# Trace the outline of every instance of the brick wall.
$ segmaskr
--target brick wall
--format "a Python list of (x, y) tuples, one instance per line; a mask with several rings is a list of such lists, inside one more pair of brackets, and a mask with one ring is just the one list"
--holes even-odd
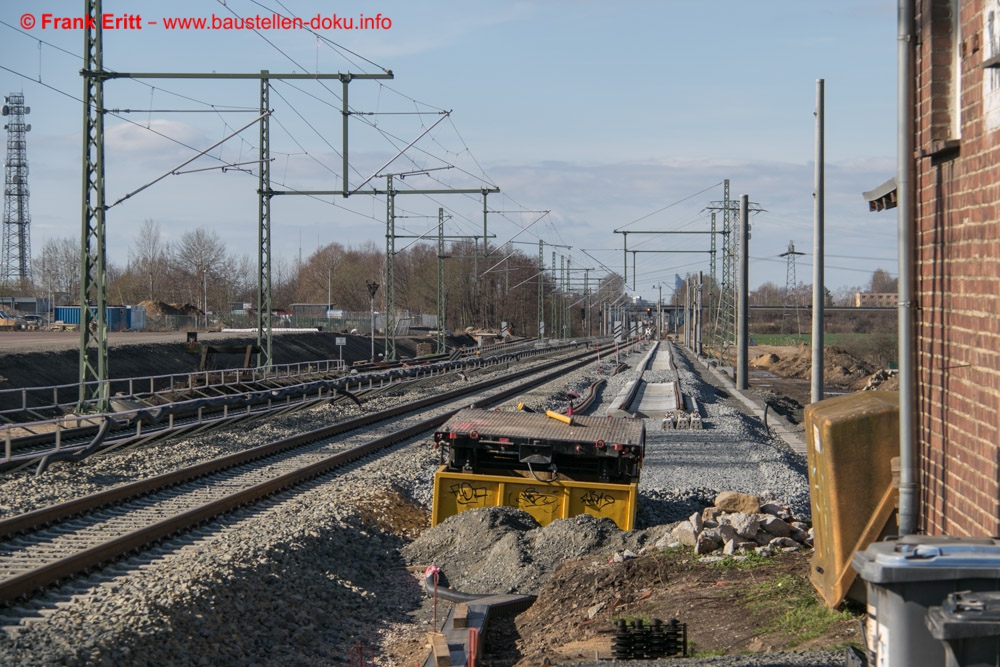
[[(984, 7), (996, 4), (995, 0), (917, 0), (916, 163), (916, 254), (915, 287), (917, 406), (916, 434), (920, 454), (921, 528), (928, 534), (973, 535), (1000, 535), (1000, 469), (998, 465), (1000, 409), (1000, 128), (987, 130), (984, 105), (984, 71), (981, 66), (989, 37), (984, 33)], [(960, 4), (960, 18), (951, 15)]]

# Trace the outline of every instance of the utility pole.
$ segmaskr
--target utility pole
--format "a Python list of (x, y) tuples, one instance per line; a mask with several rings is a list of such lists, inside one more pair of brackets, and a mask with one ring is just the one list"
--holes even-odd
[[(86, 20), (84, 59), (82, 73), (84, 82), (83, 101), (83, 190), (82, 194), (80, 315), (79, 386), (79, 412), (106, 411), (109, 406), (109, 391), (107, 358), (106, 265), (104, 133), (104, 83), (106, 76), (103, 65), (102, 28), (103, 14), (101, 0), (86, 0), (85, 8)], [(96, 360), (90, 359), (91, 342), (96, 343)], [(92, 292), (96, 310), (91, 311)]]
[(375, 296), (380, 284), (370, 281), (366, 281), (366, 285), (370, 296), (370, 312), (371, 356), (371, 362), (374, 363), (375, 359), (375, 349), (374, 345), (375, 331), (374, 306)]
[(690, 310), (690, 298), (691, 294), (690, 283), (690, 274), (686, 274), (685, 279), (684, 313), (683, 336), (683, 346), (690, 347), (689, 338), (690, 340), (690, 320), (689, 316)]
[(695, 332), (694, 351), (696, 356), (701, 356), (702, 352), (703, 320), (702, 300), (703, 298), (703, 273), (699, 271), (697, 288), (695, 295)]
[[(258, 202), (258, 231), (259, 253), (257, 339), (262, 351), (258, 356), (258, 366), (267, 367), (271, 362), (271, 296), (270, 199), (279, 194), (308, 196), (338, 194), (346, 197), (361, 190), (348, 190), (348, 84), (354, 79), (393, 79), (392, 71), (386, 70), (382, 73), (289, 73), (285, 74), (205, 72), (196, 73), (132, 72), (112, 72), (103, 69), (103, 16), (101, 0), (85, 0), (84, 61), (81, 73), (84, 80), (83, 109), (83, 175), (80, 280), (80, 302), (79, 411), (106, 411), (109, 403), (107, 327), (107, 296), (105, 219), (107, 210), (125, 198), (107, 207), (105, 198), (104, 155), (105, 142), (104, 115), (107, 111), (104, 99), (104, 81), (111, 79), (257, 79), (260, 83), (260, 116)], [(343, 190), (333, 191), (296, 190), (284, 192), (271, 189), (269, 170), (270, 158), (268, 118), (270, 114), (268, 91), (270, 79), (339, 79), (343, 85)], [(91, 347), (96, 347), (95, 360), (90, 357)], [(93, 300), (95, 308), (87, 307)], [(363, 194), (381, 194), (367, 191)]]
[[(738, 234), (734, 233), (735, 222), (739, 213), (738, 203), (730, 198), (730, 180), (725, 178), (723, 200), (711, 202), (706, 210), (723, 212), (723, 226), (721, 233), (723, 237), (721, 282), (719, 284), (720, 293), (712, 335), (712, 345), (721, 363), (726, 364), (731, 363), (730, 350), (735, 341), (737, 333), (737, 316), (736, 265), (739, 252), (738, 245)], [(748, 211), (755, 213), (763, 210), (758, 203), (748, 202)]]
[(270, 177), (270, 145), (269, 122), (270, 113), (269, 94), (270, 85), (267, 70), (262, 70), (260, 82), (260, 106), (261, 118), (259, 128), (259, 155), (258, 204), (258, 272), (257, 345), (260, 352), (257, 356), (257, 367), (269, 367), (272, 359), (272, 310), (273, 312), (271, 273), (271, 200), (273, 196)]
[(658, 286), (658, 308), (657, 331), (658, 339), (663, 340), (663, 311), (662, 288), (662, 282)]
[(544, 241), (539, 238), (538, 282), (538, 305), (537, 310), (538, 336), (540, 340), (544, 340), (545, 336), (544, 307)]
[(558, 316), (558, 304), (559, 278), (556, 272), (556, 251), (552, 250), (552, 261), (551, 267), (555, 288), (551, 296), (551, 304), (550, 313), (551, 315), (550, 322), (552, 329), (552, 333), (551, 337), (555, 339), (559, 339)]
[(824, 351), (823, 346), (825, 293), (824, 286), (824, 159), (824, 79), (818, 79), (816, 83), (816, 117), (814, 193), (814, 233), (812, 347), (811, 401), (816, 402), (824, 399)]
[(444, 266), (445, 252), (444, 229), (444, 209), (439, 207), (438, 214), (438, 251), (437, 255), (438, 263), (438, 300), (437, 347), (436, 354), (442, 354), (445, 352), (445, 336), (446, 302)]
[(203, 309), (205, 320), (205, 328), (207, 333), (209, 327), (208, 313), (207, 292), (207, 280), (208, 268), (205, 268), (203, 272)]
[(386, 294), (384, 320), (385, 324), (384, 341), (384, 361), (395, 361), (395, 330), (397, 324), (395, 310), (395, 268), (394, 264), (395, 252), (395, 211), (394, 207), (395, 197), (393, 186), (393, 174), (387, 174), (386, 179), (387, 226), (386, 237), (386, 267), (385, 276)]
[(749, 389), (748, 376), (748, 253), (749, 227), (749, 203), (747, 195), (741, 195), (739, 207), (740, 215), (739, 256), (739, 298), (738, 307), (739, 311), (737, 339), (738, 347), (737, 354), (738, 358), (736, 380), (737, 389), (744, 390)]
[[(386, 262), (385, 283), (386, 287), (385, 340), (385, 361), (396, 361), (396, 330), (398, 325), (395, 307), (395, 240), (402, 237), (395, 234), (395, 197), (401, 195), (424, 194), (482, 194), (485, 198), (488, 193), (499, 192), (498, 188), (484, 189), (418, 189), (396, 190), (393, 185), (393, 175), (403, 176), (407, 174), (386, 174), (387, 183), (385, 192), (387, 199), (386, 232)], [(478, 236), (475, 236), (477, 246), (473, 255), (474, 265), (474, 275), (478, 280)], [(475, 287), (474, 296), (477, 300), (475, 307), (477, 315), (479, 311), (478, 296), (478, 287)], [(484, 248), (487, 242), (484, 237)]]

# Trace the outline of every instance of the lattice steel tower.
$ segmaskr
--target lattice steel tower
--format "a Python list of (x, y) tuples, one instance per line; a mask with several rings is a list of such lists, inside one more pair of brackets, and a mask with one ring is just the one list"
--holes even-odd
[[(734, 233), (734, 221), (738, 213), (738, 202), (730, 200), (730, 179), (724, 179), (724, 200), (712, 202), (706, 209), (712, 212), (714, 224), (716, 212), (722, 211), (723, 219), (722, 276), (719, 284), (720, 296), (714, 324), (711, 332), (712, 348), (720, 360), (727, 360), (730, 346), (735, 344), (736, 324), (735, 280), (734, 267), (737, 256), (737, 237)], [(715, 237), (714, 233), (712, 238), (714, 244)], [(715, 270), (713, 265), (712, 269), (713, 275)]]
[[(739, 201), (730, 198), (730, 180), (724, 179), (724, 197), (722, 201), (713, 201), (705, 209), (713, 213), (713, 222), (715, 213), (721, 211), (723, 215), (722, 277), (719, 286), (720, 292), (714, 327), (711, 332), (711, 346), (715, 355), (725, 363), (736, 363), (730, 358), (730, 348), (737, 343), (737, 284), (736, 273), (739, 257), (739, 234), (736, 226), (739, 216)], [(764, 211), (757, 202), (748, 202), (748, 213), (756, 213)], [(713, 226), (713, 244), (715, 235)]]
[(1, 279), (8, 284), (14, 281), (22, 283), (30, 279), (30, 228), (28, 176), (28, 165), (26, 151), (26, 133), (32, 128), (24, 121), (31, 108), (25, 106), (23, 93), (11, 93), (3, 99), (2, 114), (7, 120), (3, 127), (7, 132), (7, 153), (5, 167), (3, 226)]
[(792, 295), (792, 291), (797, 286), (795, 257), (806, 254), (795, 250), (794, 242), (790, 240), (787, 251), (778, 256), (787, 258), (786, 271), (786, 283), (784, 297), (784, 305), (783, 309), (781, 333), (786, 334), (786, 329), (790, 327), (793, 309), (796, 322), (795, 334), (801, 334), (801, 325), (798, 301), (796, 298), (794, 305), (790, 303)]

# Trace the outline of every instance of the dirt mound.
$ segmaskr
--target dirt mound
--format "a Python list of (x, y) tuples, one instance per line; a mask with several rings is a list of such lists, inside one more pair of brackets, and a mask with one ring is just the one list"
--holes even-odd
[(147, 318), (157, 319), (161, 319), (165, 316), (186, 316), (199, 315), (203, 314), (200, 309), (190, 304), (171, 304), (160, 301), (145, 300), (137, 304), (141, 307), (145, 308)]
[[(838, 347), (828, 345), (824, 350), (824, 382), (835, 385), (849, 387), (858, 381), (866, 378), (874, 373), (875, 368)], [(781, 377), (811, 379), (812, 361), (812, 351), (810, 347), (802, 345), (795, 348), (788, 348), (784, 354), (767, 353), (755, 359), (752, 365), (756, 368), (761, 368)]]
[(754, 368), (758, 368), (767, 370), (780, 361), (780, 359), (775, 353), (767, 353), (761, 355), (750, 361), (750, 366)]

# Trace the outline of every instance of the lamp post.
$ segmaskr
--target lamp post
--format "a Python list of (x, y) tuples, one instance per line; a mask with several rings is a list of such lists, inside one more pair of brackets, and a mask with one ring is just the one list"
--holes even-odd
[(375, 359), (375, 352), (374, 341), (375, 331), (374, 308), (374, 303), (375, 295), (380, 285), (371, 280), (366, 282), (370, 297), (370, 313), (371, 343), (371, 362), (374, 363)]
[(330, 310), (332, 306), (332, 268), (328, 268), (328, 296), (327, 303), (325, 311), (325, 315), (327, 322), (327, 328), (329, 331), (330, 325)]

